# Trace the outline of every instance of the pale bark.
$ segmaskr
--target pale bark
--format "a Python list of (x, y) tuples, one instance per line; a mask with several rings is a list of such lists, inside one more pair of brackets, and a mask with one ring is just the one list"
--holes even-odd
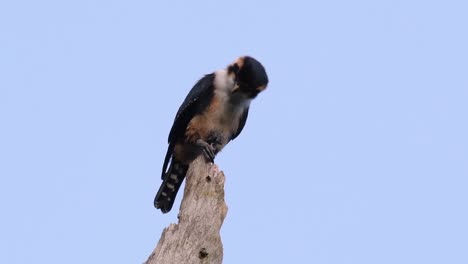
[(179, 224), (171, 224), (163, 230), (160, 240), (153, 252), (145, 263), (148, 264), (175, 264), (182, 263), (193, 264), (197, 263), (210, 264), (221, 264), (223, 257), (223, 248), (220, 235), (220, 229), (227, 213), (227, 206), (224, 200), (224, 186), (225, 178), (223, 172), (219, 171), (217, 166), (213, 164), (205, 162), (202, 155), (191, 164), (186, 177), (186, 184), (179, 214)]

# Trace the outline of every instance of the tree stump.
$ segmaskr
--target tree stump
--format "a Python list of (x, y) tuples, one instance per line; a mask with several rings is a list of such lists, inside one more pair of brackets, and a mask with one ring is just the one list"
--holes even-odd
[(181, 263), (193, 264), (197, 263), (210, 264), (221, 264), (223, 257), (223, 248), (220, 234), (220, 230), (227, 213), (228, 208), (224, 200), (224, 186), (225, 178), (223, 172), (219, 171), (218, 167), (214, 164), (206, 162), (203, 156), (200, 156), (191, 164), (187, 173), (186, 183), (178, 217), (179, 219), (178, 224), (171, 224), (163, 230), (161, 237), (156, 247), (145, 263), (148, 264), (177, 264)]

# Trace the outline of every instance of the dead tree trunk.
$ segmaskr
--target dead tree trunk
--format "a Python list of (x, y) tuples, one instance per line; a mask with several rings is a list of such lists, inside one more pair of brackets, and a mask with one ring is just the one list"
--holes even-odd
[(184, 263), (193, 264), (197, 263), (210, 264), (221, 264), (223, 257), (223, 248), (220, 235), (220, 229), (227, 213), (227, 206), (224, 200), (224, 186), (225, 178), (223, 173), (219, 171), (217, 166), (213, 164), (205, 162), (202, 155), (191, 164), (186, 177), (186, 184), (179, 214), (179, 224), (171, 224), (163, 230), (160, 240), (153, 252), (149, 257), (145, 264), (173, 264)]

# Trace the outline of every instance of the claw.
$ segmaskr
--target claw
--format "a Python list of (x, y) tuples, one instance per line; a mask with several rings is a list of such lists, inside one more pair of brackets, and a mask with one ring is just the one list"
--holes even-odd
[(200, 139), (196, 141), (197, 145), (201, 147), (204, 155), (207, 160), (213, 163), (214, 163), (214, 161), (215, 155), (213, 146), (204, 141)]
[(205, 156), (210, 162), (212, 162), (213, 164), (214, 160), (214, 154), (212, 149), (211, 146), (207, 146), (203, 148)]

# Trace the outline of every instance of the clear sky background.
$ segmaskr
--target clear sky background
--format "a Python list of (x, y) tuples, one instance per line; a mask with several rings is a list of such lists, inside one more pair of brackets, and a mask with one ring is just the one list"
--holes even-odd
[(225, 263), (392, 263), (468, 263), (468, 15), (468, 3), (462, 1), (218, 1), (44, 1), (1, 1), (0, 11), (0, 263), (141, 263), (146, 260), (158, 241), (163, 228), (176, 220), (180, 197), (171, 213), (164, 215), (153, 208), (153, 199), (160, 182), (160, 172), (167, 145), (167, 136), (177, 109), (194, 83), (205, 74), (224, 67), (240, 55), (250, 54), (265, 64), (271, 84), (252, 104), (248, 122), (241, 136), (225, 148), (215, 161), (226, 174), (226, 196), (229, 212), (222, 229)]

